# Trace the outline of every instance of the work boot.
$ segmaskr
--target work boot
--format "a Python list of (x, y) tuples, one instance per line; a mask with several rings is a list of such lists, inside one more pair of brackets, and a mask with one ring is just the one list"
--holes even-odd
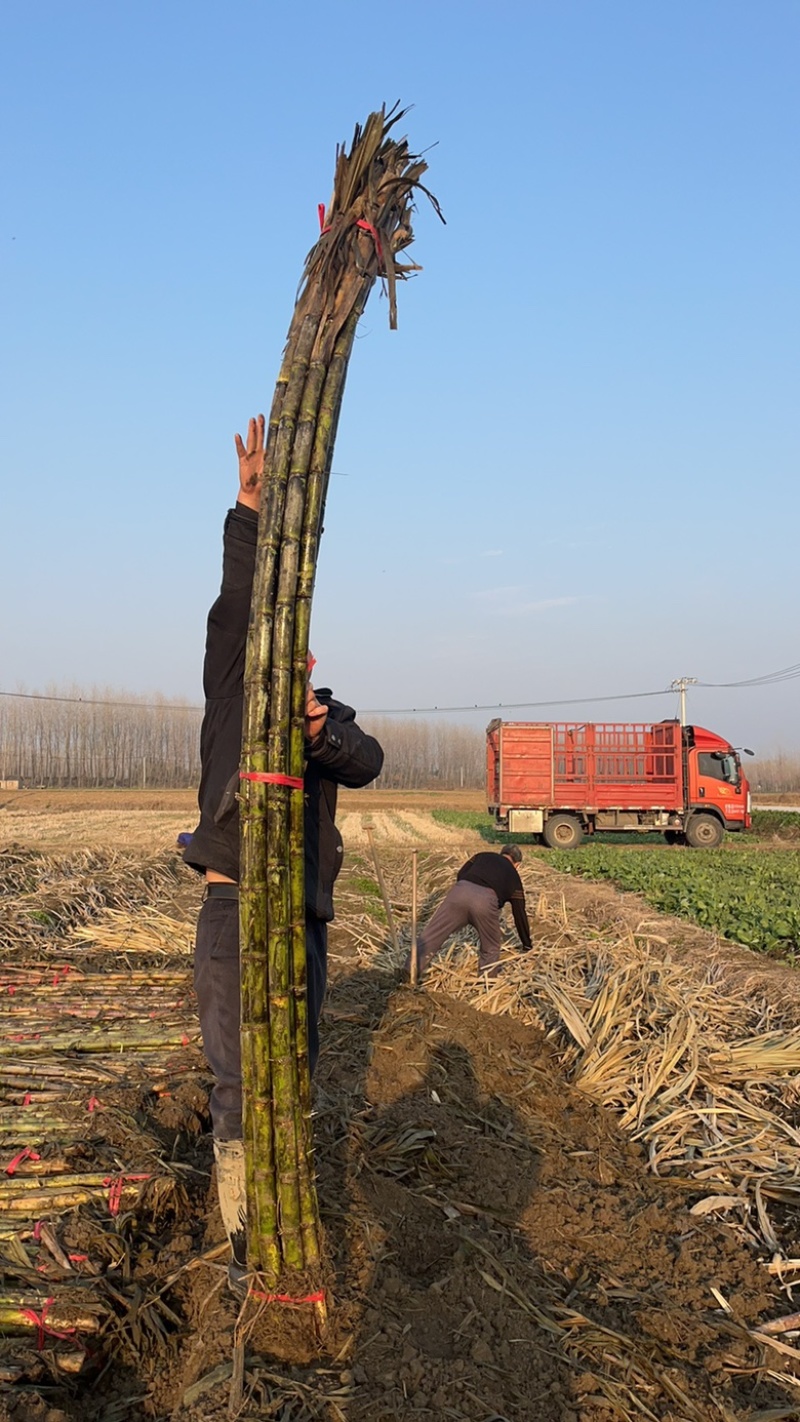
[(247, 1226), (244, 1143), (240, 1140), (223, 1141), (214, 1139), (214, 1155), (216, 1164), (218, 1196), (223, 1224), (231, 1247), (232, 1258), (228, 1268), (228, 1287), (239, 1303), (244, 1302), (247, 1295)]

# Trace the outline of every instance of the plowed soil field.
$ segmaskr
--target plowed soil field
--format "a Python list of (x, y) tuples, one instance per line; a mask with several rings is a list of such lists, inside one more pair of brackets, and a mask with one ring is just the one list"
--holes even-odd
[[(543, 1010), (542, 1025), (448, 992), (446, 975), (412, 991), (399, 969), (408, 945), (411, 852), (418, 849), (422, 920), (480, 839), (431, 820), (432, 804), (478, 809), (481, 797), (343, 795), (340, 820), (347, 852), (330, 939), (330, 980), (314, 1094), (318, 1188), (329, 1254), (330, 1312), (327, 1333), (319, 1337), (310, 1311), (267, 1304), (247, 1340), (243, 1417), (299, 1422), (386, 1422), (413, 1418), (481, 1422), (770, 1422), (800, 1416), (800, 1326), (791, 1290), (799, 1249), (792, 1203), (762, 1203), (772, 1245), (765, 1244), (759, 1211), (694, 1208), (714, 1189), (687, 1172), (654, 1173), (636, 1133), (573, 1081), (567, 1040)], [(100, 803), (51, 795), (38, 805), (27, 792), (0, 808), (0, 1102), (0, 1335), (0, 1417), (18, 1422), (220, 1422), (227, 1417), (236, 1308), (225, 1287), (225, 1245), (216, 1199), (207, 1104), (209, 1084), (191, 998), (191, 939), (201, 888), (174, 852), (176, 834), (192, 827), (192, 796), (155, 796)], [(687, 1001), (710, 964), (727, 991), (780, 1006), (783, 1025), (800, 1020), (795, 973), (652, 911), (608, 888), (566, 878), (530, 853), (522, 867), (538, 945), (556, 950), (568, 921), (572, 940), (635, 933), (646, 915), (653, 974), (660, 954), (685, 971)], [(398, 942), (393, 946), (367, 830), (378, 852)], [(473, 949), (467, 932), (460, 975), (470, 974)], [(798, 1111), (786, 1106), (786, 1131), (795, 1131)]]

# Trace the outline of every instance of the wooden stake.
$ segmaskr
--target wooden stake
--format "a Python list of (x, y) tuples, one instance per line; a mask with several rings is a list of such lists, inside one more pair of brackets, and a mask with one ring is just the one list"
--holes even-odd
[(410, 986), (416, 986), (418, 981), (417, 917), (417, 885), (418, 851), (415, 847), (412, 851), (412, 894), (411, 917)]
[(373, 835), (372, 826), (367, 824), (366, 828), (378, 882), (386, 915), (393, 948), (396, 954), (399, 954), (399, 942), (394, 919)]

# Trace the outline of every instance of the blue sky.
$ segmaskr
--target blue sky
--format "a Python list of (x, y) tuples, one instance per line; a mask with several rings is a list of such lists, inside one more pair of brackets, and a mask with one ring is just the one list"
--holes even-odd
[[(0, 466), (2, 470), (0, 690), (94, 687), (199, 699), (205, 615), (218, 587), (222, 520), (237, 486), (232, 434), (269, 403), (304, 257), (316, 237), (317, 203), (329, 197), (336, 143), (382, 101), (414, 105), (403, 126), (416, 150), (431, 147), (429, 180), (448, 222), (420, 208), (413, 254), (425, 271), (400, 290), (399, 331), (389, 333), (386, 301), (374, 292), (351, 360), (320, 561), (312, 635), (320, 679), (361, 708), (508, 703), (648, 691), (686, 674), (711, 682), (742, 680), (798, 662), (798, 171), (800, 12), (795, 0), (672, 0), (535, 0), (531, 3), (306, 4), (17, 2), (0, 19), (1, 215)], [(797, 680), (770, 689), (689, 692), (691, 717), (761, 751), (799, 748)], [(666, 698), (563, 709), (570, 718), (673, 715), (677, 701)]]

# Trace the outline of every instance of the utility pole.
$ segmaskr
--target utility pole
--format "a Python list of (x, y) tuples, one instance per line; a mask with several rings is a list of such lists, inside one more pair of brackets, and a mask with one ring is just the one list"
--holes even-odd
[(688, 685), (697, 684), (698, 679), (693, 677), (684, 677), (673, 680), (671, 684), (671, 689), (679, 691), (680, 697), (680, 722), (681, 726), (686, 726), (686, 689)]

